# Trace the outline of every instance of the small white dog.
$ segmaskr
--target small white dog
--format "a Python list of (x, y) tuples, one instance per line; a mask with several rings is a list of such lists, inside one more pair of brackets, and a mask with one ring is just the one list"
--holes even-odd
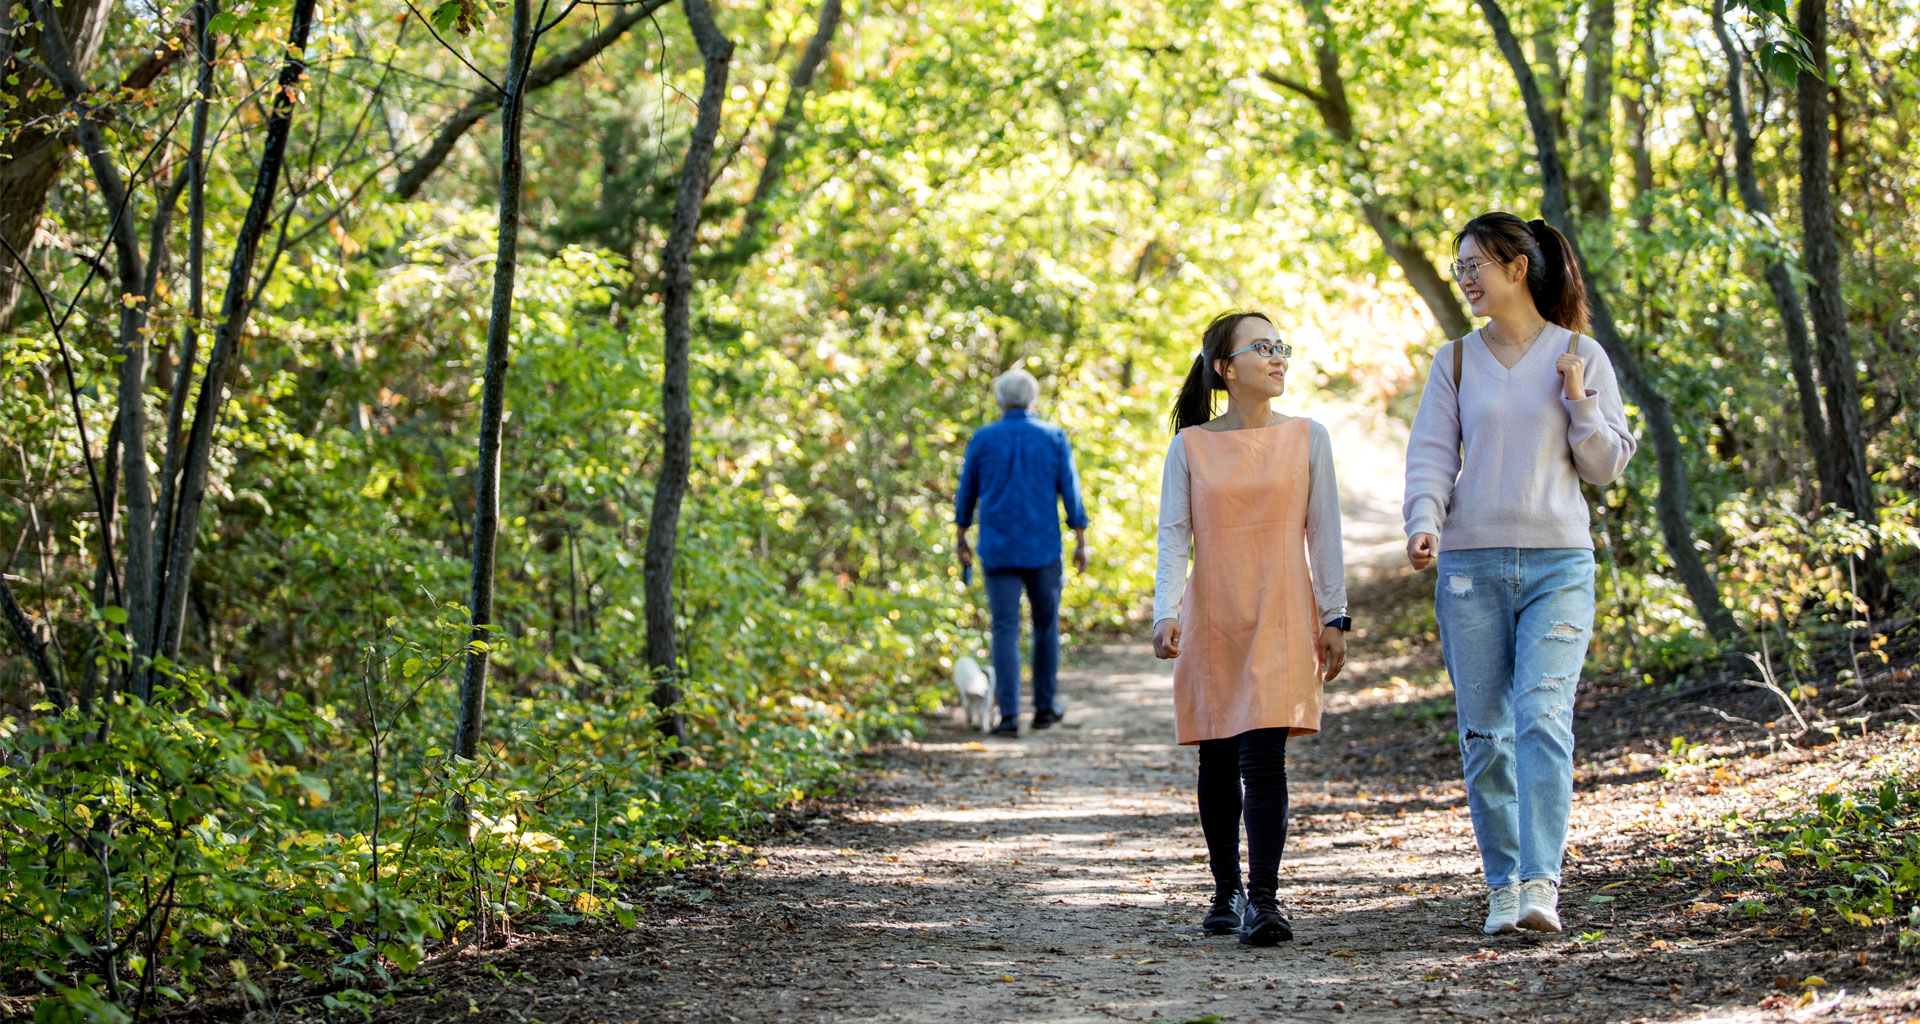
[(982, 667), (971, 656), (963, 656), (956, 661), (953, 668), (953, 682), (958, 693), (964, 722), (969, 725), (976, 725), (981, 732), (989, 731), (993, 724), (995, 677), (992, 667)]

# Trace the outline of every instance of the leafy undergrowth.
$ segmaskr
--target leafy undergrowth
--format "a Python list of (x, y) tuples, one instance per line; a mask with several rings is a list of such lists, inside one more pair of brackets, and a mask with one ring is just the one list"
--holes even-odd
[[(0, 980), (11, 997), (0, 1009), (48, 1021), (128, 1021), (238, 992), (257, 1002), (292, 984), (322, 991), (326, 1009), (366, 1006), (427, 957), (532, 931), (598, 923), (634, 924), (639, 882), (699, 861), (742, 857), (741, 837), (763, 830), (783, 809), (841, 787), (851, 759), (872, 742), (912, 734), (931, 698), (897, 672), (891, 685), (861, 677), (859, 699), (811, 682), (815, 696), (747, 661), (734, 678), (686, 680), (691, 742), (681, 751), (660, 740), (646, 686), (591, 696), (561, 687), (490, 698), (484, 746), (475, 760), (450, 757), (433, 743), (449, 722), (422, 709), (448, 707), (462, 655), (395, 640), (365, 652), (360, 705), (244, 697), (207, 673), (169, 672), (151, 703), (124, 697), (0, 726), (0, 852), (9, 867), (0, 885)], [(900, 651), (878, 658), (897, 670)]]
[(1782, 789), (1778, 803), (1749, 818), (1730, 812), (1725, 821), (1731, 832), (1750, 834), (1753, 854), (1723, 861), (1713, 875), (1713, 882), (1742, 878), (1763, 891), (1737, 904), (1733, 911), (1756, 918), (1776, 911), (1809, 920), (1827, 916), (1860, 928), (1893, 930), (1893, 940), (1902, 952), (1920, 947), (1920, 822), (1920, 764), (1908, 753), (1875, 759), (1874, 778), (1811, 795)]

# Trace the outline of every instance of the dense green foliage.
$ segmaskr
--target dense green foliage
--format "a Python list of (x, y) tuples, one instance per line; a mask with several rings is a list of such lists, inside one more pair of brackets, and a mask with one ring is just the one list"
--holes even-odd
[[(114, 213), (73, 153), (29, 258), (55, 303), (77, 302), (62, 349), (31, 292), (0, 343), (7, 579), (56, 665), (61, 693), (43, 686), (10, 632), (0, 661), (0, 969), (8, 986), (63, 993), (44, 1012), (110, 1020), (279, 971), (360, 986), (435, 949), (515, 928), (623, 914), (620, 883), (752, 830), (785, 805), (834, 786), (866, 743), (911, 732), (937, 701), (950, 658), (983, 647), (984, 610), (951, 565), (950, 500), (967, 434), (992, 416), (991, 377), (1022, 364), (1043, 380), (1042, 414), (1069, 430), (1093, 513), (1093, 569), (1067, 583), (1066, 636), (1140, 635), (1150, 599), (1156, 490), (1169, 403), (1208, 316), (1231, 305), (1265, 308), (1300, 350), (1289, 410), (1406, 418), (1439, 331), (1361, 210), (1387, 210), (1419, 257), (1444, 266), (1452, 229), (1482, 208), (1538, 209), (1538, 181), (1514, 83), (1472, 3), (1339, 5), (1321, 37), (1304, 6), (1289, 3), (933, 4), (888, 0), (848, 10), (815, 84), (759, 238), (739, 234), (816, 9), (786, 1), (717, 8), (737, 49), (696, 267), (693, 466), (674, 576), (691, 736), (681, 765), (660, 748), (647, 691), (640, 556), (660, 453), (659, 256), (699, 84), (697, 51), (672, 7), (532, 97), (505, 451), (492, 684), (479, 760), (448, 759), (473, 509), (476, 403), (493, 256), (495, 134), (484, 120), (410, 199), (390, 193), (455, 110), (505, 58), (504, 27), (481, 5), (446, 3), (434, 17), (465, 57), (439, 45), (419, 18), (351, 1), (323, 8), (300, 93), (284, 193), (222, 418), (174, 686), (151, 706), (107, 689), (126, 644), (106, 573), (88, 457), (105, 471), (116, 406), (113, 319), (127, 301), (91, 267)], [(1513, 4), (1562, 115), (1575, 171), (1605, 184), (1579, 221), (1626, 338), (1675, 409), (1692, 487), (1690, 522), (1742, 626), (1800, 660), (1857, 615), (1846, 561), (1865, 533), (1820, 508), (1763, 263), (1798, 250), (1793, 90), (1749, 71), (1769, 220), (1745, 212), (1732, 185), (1722, 59), (1703, 10), (1644, 2), (1620, 6), (1601, 115), (1607, 146), (1578, 131), (1590, 4)], [(1920, 160), (1920, 60), (1908, 3), (1835, 2), (1836, 161), (1846, 293), (1886, 552), (1911, 580), (1920, 453)], [(1715, 652), (1670, 570), (1653, 510), (1655, 460), (1644, 451), (1621, 481), (1593, 492), (1603, 564), (1596, 669), (1651, 672)], [(223, 266), (247, 204), (266, 78), (281, 56), (286, 4), (265, 1), (222, 16), (207, 194), (209, 264)], [(136, 187), (127, 214), (146, 230), (182, 167), (193, 78), (184, 62), (115, 102), (103, 131)], [(184, 207), (151, 304), (149, 424), (163, 423), (184, 327), (213, 319), (189, 309)], [(168, 37), (179, 10), (116, 8), (91, 82), (117, 82)], [(1343, 135), (1313, 100), (1321, 41), (1337, 54), (1353, 123)], [(580, 7), (539, 44), (538, 61), (582, 43), (614, 9)], [(0, 133), (25, 132), (23, 97), (8, 93)], [(1735, 30), (1753, 46), (1782, 30), (1743, 14)]]

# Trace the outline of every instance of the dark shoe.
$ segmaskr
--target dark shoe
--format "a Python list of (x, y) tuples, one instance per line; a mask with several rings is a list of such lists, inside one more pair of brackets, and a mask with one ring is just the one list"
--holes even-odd
[(1036, 730), (1045, 729), (1063, 720), (1063, 716), (1058, 711), (1051, 709), (1035, 710), (1032, 720), (1032, 728)]
[(1236, 932), (1240, 928), (1246, 895), (1238, 888), (1217, 888), (1209, 911), (1202, 923), (1202, 933), (1209, 935), (1227, 935)]
[(991, 735), (1000, 736), (1015, 737), (1019, 736), (1017, 716), (1002, 716), (998, 725), (991, 730)]
[(1240, 928), (1240, 942), (1245, 945), (1261, 947), (1274, 945), (1294, 938), (1290, 923), (1280, 914), (1274, 890), (1253, 890), (1248, 897)]

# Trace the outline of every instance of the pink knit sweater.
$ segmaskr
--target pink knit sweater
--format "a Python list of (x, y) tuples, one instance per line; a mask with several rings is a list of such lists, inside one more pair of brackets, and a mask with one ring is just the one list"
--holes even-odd
[[(1555, 360), (1568, 350), (1570, 332), (1550, 323), (1511, 370), (1501, 365), (1476, 331), (1442, 348), (1434, 360), (1408, 442), (1403, 512), (1406, 534), (1436, 533), (1442, 551), (1500, 547), (1535, 548), (1593, 548), (1588, 508), (1578, 485), (1582, 480), (1599, 486), (1614, 481), (1624, 470), (1638, 445), (1628, 427), (1613, 367), (1600, 344), (1582, 335), (1576, 352), (1585, 359), (1585, 398), (1568, 402)], [(1452, 345), (1466, 345), (1459, 389), (1452, 380)]]

